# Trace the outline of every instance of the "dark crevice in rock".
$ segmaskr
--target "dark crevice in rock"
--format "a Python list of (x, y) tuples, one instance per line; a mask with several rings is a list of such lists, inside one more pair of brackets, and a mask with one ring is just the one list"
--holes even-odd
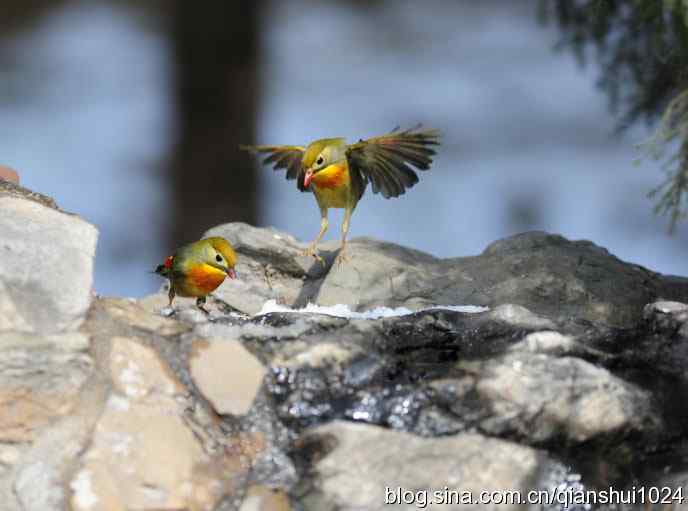
[[(571, 354), (584, 363), (605, 367), (621, 378), (615, 385), (629, 383), (663, 398), (655, 401), (638, 422), (599, 432), (586, 441), (571, 438), (565, 422), (559, 423), (546, 438), (531, 437), (527, 431), (537, 429), (539, 423), (551, 421), (553, 402), (544, 402), (543, 407), (524, 419), (523, 429), (506, 416), (498, 421), (488, 399), (477, 390), (476, 383), (495, 362), (517, 356), (512, 363), (519, 363), (520, 343), (530, 334), (544, 330), (492, 319), (489, 313), (469, 314), (439, 310), (380, 320), (351, 320), (328, 318), (321, 327), (319, 315), (295, 313), (272, 313), (251, 321), (278, 329), (286, 328), (307, 320), (310, 326), (296, 338), (286, 339), (278, 335), (260, 338), (247, 336), (244, 341), (254, 350), (274, 356), (286, 350), (290, 343), (302, 343), (301, 354), (332, 340), (349, 355), (344, 361), (321, 359), (315, 364), (273, 365), (266, 381), (266, 390), (274, 401), (278, 419), (297, 434), (316, 426), (340, 419), (377, 425), (430, 438), (474, 432), (527, 444), (543, 449), (568, 466), (575, 466), (589, 485), (602, 487), (606, 484), (630, 484), (659, 466), (657, 462), (686, 432), (686, 421), (672, 409), (685, 400), (684, 387), (670, 372), (662, 369), (648, 372), (665, 353), (637, 349), (648, 341), (652, 328), (648, 322), (632, 329), (619, 329), (583, 320), (562, 319), (557, 328), (576, 342)], [(567, 400), (584, 401), (589, 391), (579, 385), (589, 377), (573, 364)], [(443, 382), (468, 388), (458, 394), (445, 392)], [(663, 429), (659, 430), (653, 416), (661, 419)], [(681, 328), (672, 324), (671, 333)], [(294, 463), (304, 463), (297, 456)]]

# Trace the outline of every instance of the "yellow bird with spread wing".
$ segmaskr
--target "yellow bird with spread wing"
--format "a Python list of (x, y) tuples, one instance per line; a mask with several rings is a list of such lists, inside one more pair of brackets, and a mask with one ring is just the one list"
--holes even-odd
[(321, 223), (320, 232), (303, 254), (319, 259), (317, 247), (328, 228), (328, 208), (344, 208), (345, 212), (342, 228), (342, 244), (337, 259), (340, 264), (347, 258), (345, 251), (351, 216), (370, 181), (374, 193), (380, 193), (386, 198), (398, 197), (418, 182), (418, 177), (414, 169), (424, 171), (429, 169), (435, 152), (433, 147), (439, 144), (439, 134), (437, 130), (416, 127), (404, 131), (394, 130), (388, 134), (349, 144), (342, 138), (329, 138), (317, 140), (306, 146), (240, 146), (247, 151), (268, 154), (263, 163), (272, 165), (275, 170), (286, 169), (286, 179), (296, 180), (299, 191), (313, 191), (321, 213)]

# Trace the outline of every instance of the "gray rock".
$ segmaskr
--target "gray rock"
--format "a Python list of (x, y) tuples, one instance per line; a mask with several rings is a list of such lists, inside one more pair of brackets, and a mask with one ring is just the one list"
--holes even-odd
[(555, 331), (544, 330), (527, 335), (523, 340), (511, 347), (511, 351), (528, 351), (534, 353), (556, 354), (561, 355), (570, 353), (576, 350), (579, 346), (572, 336), (567, 336)]
[(521, 326), (525, 328), (540, 329), (554, 328), (554, 323), (550, 320), (538, 316), (524, 307), (518, 305), (514, 305), (509, 303), (509, 304), (500, 305), (496, 307), (489, 312), (489, 317), (497, 321), (502, 321), (517, 326)]
[(226, 324), (216, 321), (197, 326), (199, 335), (239, 338), (271, 367), (267, 388), (275, 402), (279, 418), (297, 429), (336, 419), (352, 419), (429, 436), (473, 430), (538, 445), (556, 441), (572, 444), (633, 432), (651, 435), (662, 426), (656, 409), (650, 406), (651, 394), (576, 356), (608, 362), (608, 356), (568, 335), (549, 330), (535, 330), (552, 326), (551, 321), (539, 319), (523, 307), (503, 306), (487, 313), (469, 314), (447, 311), (428, 311), (410, 316), (373, 320), (349, 320), (311, 314), (270, 314), (256, 323)]
[[(673, 399), (677, 402), (681, 402), (688, 398), (688, 375), (686, 371), (686, 364), (688, 360), (688, 306), (682, 303), (661, 301), (656, 303), (648, 304), (644, 309), (643, 317), (645, 322), (639, 334), (635, 334), (617, 347), (617, 366), (635, 368), (648, 373), (648, 377), (651, 381), (658, 374), (665, 374), (677, 380), (675, 384), (668, 384), (666, 389), (659, 395), (668, 400)], [(672, 408), (676, 405), (668, 405)]]
[(91, 303), (92, 272), (97, 232), (94, 227), (75, 216), (60, 211), (52, 199), (5, 181), (0, 181), (0, 327), (0, 442), (3, 446), (0, 476), (0, 499), (7, 510), (39, 511), (66, 508), (68, 496), (65, 490), (69, 471), (87, 443), (100, 406), (98, 398), (90, 399), (103, 388), (92, 383), (95, 372), (94, 362), (89, 353), (91, 343), (88, 335), (75, 331), (81, 324)]
[(77, 329), (90, 305), (92, 294), (92, 273), (97, 234), (95, 227), (74, 216), (60, 212), (36, 201), (0, 194), (0, 309), (0, 331), (10, 330), (43, 333), (55, 333)]
[(0, 196), (21, 198), (33, 201), (53, 209), (61, 211), (54, 199), (50, 197), (23, 187), (10, 181), (0, 179)]
[(68, 492), (66, 488), (66, 482), (75, 462), (84, 451), (91, 439), (94, 418), (92, 409), (88, 405), (86, 410), (80, 411), (58, 421), (43, 433), (29, 448), (11, 475), (14, 481), (7, 499), (3, 499), (3, 503), (13, 503), (15, 496), (18, 502), (17, 510), (26, 511), (44, 511), (60, 509), (72, 509), (68, 504)]
[(688, 312), (688, 305), (684, 303), (669, 301), (659, 301), (647, 305), (644, 310), (646, 316), (650, 316), (654, 313), (671, 314), (678, 314)]
[[(463, 434), (432, 439), (424, 439), (407, 433), (390, 431), (384, 428), (340, 422), (335, 422), (309, 431), (299, 442), (302, 452), (295, 455), (311, 457), (310, 480), (298, 498), (307, 511), (330, 511), (387, 510), (393, 503), (395, 509), (443, 508), (448, 510), (471, 509), (521, 509), (519, 504), (447, 502), (448, 498), (457, 498), (469, 493), (477, 502), (481, 492), (526, 491), (537, 487), (539, 471), (549, 461), (542, 452), (512, 443), (488, 438), (477, 434)], [(462, 491), (455, 497), (444, 489)]]
[[(325, 266), (297, 255), (304, 245), (280, 232), (234, 224), (217, 228), (208, 234), (224, 235), (238, 247), (241, 279), (221, 286), (212, 316), (204, 317), (182, 307), (177, 318), (193, 326), (196, 337), (240, 340), (268, 369), (263, 389), (242, 421), (251, 431), (263, 433), (268, 445), (258, 463), (259, 482), (294, 489), (289, 464), (272, 462), (295, 445), (294, 437), (309, 429), (345, 419), (429, 438), (477, 433), (548, 450), (555, 457), (574, 461), (570, 484), (584, 487), (639, 479), (639, 468), (654, 464), (657, 453), (685, 449), (674, 442), (688, 432), (681, 410), (688, 395), (688, 307), (673, 300), (685, 293), (685, 279), (662, 276), (620, 261), (590, 242), (570, 242), (558, 236), (530, 233), (497, 242), (477, 257), (443, 260), (389, 244), (363, 239), (352, 242), (353, 264), (342, 269), (330, 268), (337, 244), (325, 245)], [(416, 309), (442, 303), (490, 305), (491, 309), (474, 315), (447, 310), (425, 310), (411, 315), (370, 320), (341, 318), (311, 313), (274, 313), (257, 317), (227, 314), (223, 301), (240, 311), (256, 313), (269, 298), (296, 308), (314, 300), (321, 304), (347, 303), (354, 311), (380, 305)], [(582, 480), (574, 474), (587, 468)], [(666, 300), (645, 306), (660, 296)], [(314, 505), (330, 505), (316, 498)], [(322, 495), (316, 487), (309, 495)]]
[(31, 441), (40, 436), (42, 430), (60, 417), (66, 416), (74, 412), (82, 388), (93, 370), (93, 362), (88, 354), (89, 338), (81, 333), (73, 333), (42, 337), (31, 334), (9, 333), (0, 333), (0, 418), (0, 442), (24, 442)]
[[(304, 244), (281, 232), (238, 224), (223, 225), (208, 233), (228, 237), (239, 251), (239, 278), (220, 286), (208, 317), (196, 309), (192, 300), (180, 300), (173, 318), (159, 314), (167, 299), (162, 293), (140, 300), (91, 298), (91, 271), (96, 232), (90, 225), (57, 209), (49, 199), (13, 185), (0, 183), (0, 466), (0, 500), (8, 510), (91, 509), (97, 506), (151, 508), (242, 509), (382, 509), (385, 486), (412, 490), (578, 488), (658, 481), (685, 481), (688, 381), (688, 310), (685, 279), (663, 276), (621, 261), (595, 245), (541, 233), (528, 233), (497, 242), (476, 257), (443, 259), (380, 241), (359, 238), (351, 243), (352, 264), (332, 269), (338, 243), (324, 244), (325, 265), (298, 255)], [(442, 308), (377, 319), (345, 318), (313, 313), (281, 312), (252, 317), (269, 298), (295, 308), (312, 301), (323, 305), (343, 303), (358, 311), (380, 306), (422, 309), (432, 305), (486, 304), (491, 310), (471, 314)], [(128, 465), (120, 458), (130, 448)]]
[(88, 441), (98, 404), (93, 404), (83, 394), (98, 393), (98, 386), (91, 383), (95, 373), (94, 363), (88, 352), (91, 345), (89, 337), (80, 332), (49, 336), (21, 333), (0, 333), (0, 410), (0, 444), (7, 446), (2, 463), (7, 470), (0, 470), (0, 499), (7, 510), (41, 510), (66, 508), (65, 481), (68, 471)]
[(578, 443), (601, 437), (620, 433), (657, 431), (661, 425), (657, 412), (651, 405), (651, 394), (613, 376), (610, 372), (579, 359), (570, 357), (556, 358), (544, 355), (527, 355), (522, 353), (504, 357), (495, 361), (490, 361), (478, 370), (474, 385), (465, 390), (478, 394), (481, 408), (489, 410), (488, 416), (480, 421), (480, 431), (500, 436), (515, 434), (531, 443), (537, 444), (558, 439), (566, 443)]
[(237, 310), (250, 314), (256, 314), (266, 300), (271, 299), (293, 307), (304, 307), (309, 301), (320, 305), (347, 304), (354, 310), (363, 310), (378, 306), (407, 307), (413, 310), (435, 305), (473, 304), (494, 307), (508, 303), (524, 307), (537, 315), (556, 320), (574, 317), (621, 327), (637, 324), (644, 306), (658, 298), (688, 300), (688, 279), (663, 276), (636, 265), (625, 263), (589, 241), (570, 241), (560, 236), (539, 232), (524, 233), (493, 243), (479, 256), (442, 259), (393, 244), (364, 238), (356, 238), (349, 243), (352, 261), (340, 268), (331, 266), (338, 246), (336, 242), (322, 244), (326, 265), (297, 255), (306, 245), (287, 235), (271, 229), (260, 229), (241, 224), (227, 224), (213, 229), (205, 234), (224, 236), (234, 244), (239, 254), (239, 279), (221, 287), (216, 296)]

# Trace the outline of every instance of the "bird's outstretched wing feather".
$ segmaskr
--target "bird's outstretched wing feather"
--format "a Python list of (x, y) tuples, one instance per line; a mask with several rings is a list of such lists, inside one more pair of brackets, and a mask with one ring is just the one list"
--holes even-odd
[(305, 151), (305, 147), (299, 146), (290, 146), (286, 145), (282, 146), (260, 145), (258, 146), (240, 146), (240, 149), (248, 151), (255, 154), (267, 154), (262, 163), (267, 165), (271, 165), (275, 171), (286, 169), (286, 178), (290, 180), (297, 179), (297, 186), (302, 191), (308, 191), (304, 185), (304, 170), (302, 164), (302, 159)]
[(386, 198), (397, 197), (418, 182), (418, 177), (414, 169), (424, 171), (430, 168), (435, 150), (431, 147), (439, 144), (439, 131), (432, 129), (425, 129), (419, 126), (402, 131), (397, 128), (388, 134), (372, 138), (350, 145), (347, 149), (347, 156), (353, 184), (361, 196), (369, 179), (372, 184), (373, 193), (381, 193)]

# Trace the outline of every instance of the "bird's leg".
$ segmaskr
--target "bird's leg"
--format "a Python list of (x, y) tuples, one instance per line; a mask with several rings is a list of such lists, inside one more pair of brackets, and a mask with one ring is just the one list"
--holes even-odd
[(167, 309), (170, 310), (162, 309), (160, 313), (164, 316), (171, 316), (175, 314), (175, 311), (173, 307), (173, 301), (175, 297), (175, 293), (174, 286), (170, 280), (169, 286), (170, 285), (168, 293), (169, 303)]
[(204, 306), (206, 302), (206, 297), (200, 297), (196, 299), (196, 304), (199, 309), (207, 315), (209, 315), (210, 314), (208, 310), (204, 308)]
[(328, 220), (328, 209), (323, 207), (320, 208), (321, 214), (321, 225), (319, 233), (316, 238), (309, 246), (309, 247), (300, 254), (306, 256), (311, 256), (315, 258), (324, 264), (322, 257), (318, 256), (317, 245), (322, 239), (324, 235), (328, 228), (329, 223)]
[(173, 301), (175, 297), (175, 292), (174, 287), (170, 281), (170, 286), (168, 294), (169, 302), (169, 303), (168, 307), (172, 308)]
[(350, 219), (353, 209), (347, 207), (345, 210), (345, 213), (342, 225), (342, 235), (341, 246), (338, 254), (336, 259), (338, 266), (342, 266), (346, 262), (351, 260), (346, 251), (346, 247), (347, 237), (349, 229), (350, 223)]

